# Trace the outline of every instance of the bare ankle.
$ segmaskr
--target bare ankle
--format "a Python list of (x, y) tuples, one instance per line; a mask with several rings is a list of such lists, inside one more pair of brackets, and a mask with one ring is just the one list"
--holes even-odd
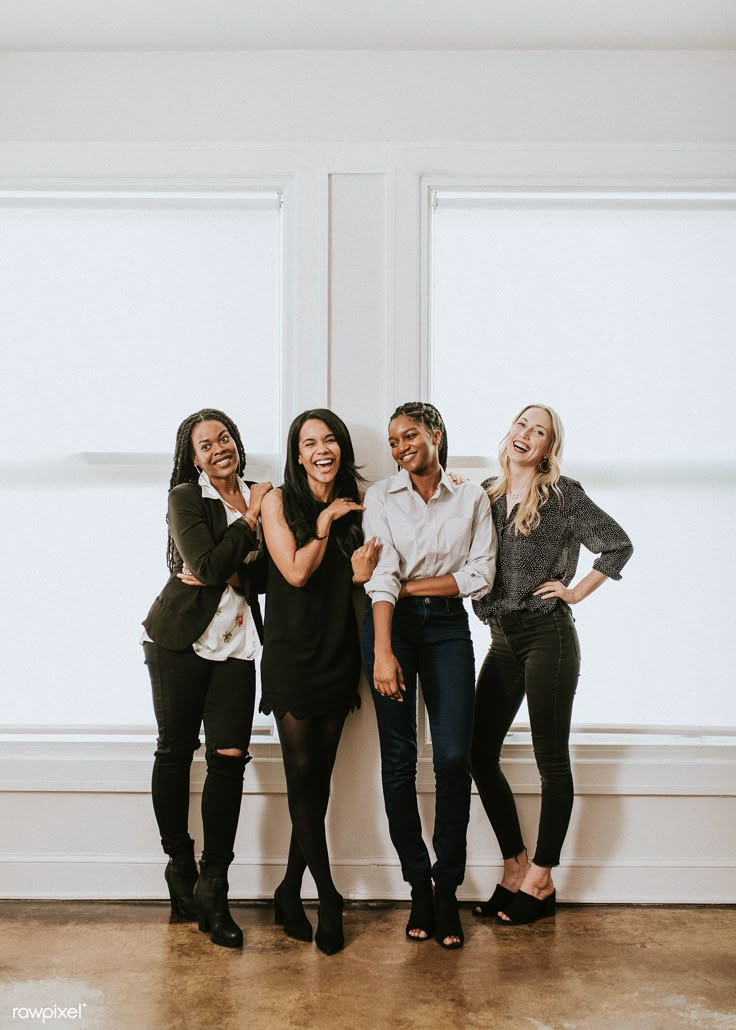
[(526, 850), (524, 850), (517, 855), (504, 860), (504, 870), (501, 885), (512, 891), (518, 891), (528, 873), (529, 865)]

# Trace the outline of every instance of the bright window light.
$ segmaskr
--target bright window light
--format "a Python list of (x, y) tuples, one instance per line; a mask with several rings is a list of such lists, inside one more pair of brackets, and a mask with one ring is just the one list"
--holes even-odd
[[(729, 194), (468, 191), (430, 190), (429, 331), (428, 393), (446, 418), (452, 462), (478, 477), (495, 472), (498, 444), (519, 408), (533, 401), (552, 404), (567, 427), (563, 473), (580, 480), (590, 496), (623, 525), (636, 547), (620, 583), (607, 585), (573, 610), (581, 636), (583, 663), (574, 716), (577, 727), (736, 728), (736, 703), (726, 646), (732, 635), (731, 583), (736, 573), (736, 555), (728, 534), (736, 499), (736, 468), (733, 421), (736, 356), (732, 343), (736, 314), (736, 196)], [(479, 664), (488, 646), (488, 630), (476, 622), (476, 653)], [(583, 551), (578, 574), (587, 572), (593, 558)]]
[(282, 295), (282, 206), (280, 192), (274, 191), (156, 191), (3, 192), (0, 196), (0, 310), (5, 358), (2, 380), (2, 405), (9, 446), (2, 464), (4, 565), (7, 633), (3, 727), (86, 727), (148, 729), (154, 724), (147, 675), (139, 642), (140, 622), (165, 581), (166, 499), (177, 426), (185, 416), (202, 407), (222, 408), (238, 423), (250, 459), (249, 478), (272, 477), (279, 449)]

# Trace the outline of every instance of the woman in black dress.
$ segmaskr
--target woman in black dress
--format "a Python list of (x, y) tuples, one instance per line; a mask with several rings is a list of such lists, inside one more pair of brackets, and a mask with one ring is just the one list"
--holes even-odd
[(269, 561), (262, 676), (261, 711), (275, 714), (285, 769), (292, 832), (286, 873), (275, 894), (276, 918), (290, 937), (311, 942), (313, 932), (300, 898), (303, 873), (308, 866), (317, 887), (320, 902), (316, 943), (323, 952), (331, 955), (343, 947), (342, 913), (343, 901), (332, 880), (325, 831), (325, 821), (332, 771), (345, 717), (357, 702), (360, 656), (356, 616), (352, 597), (353, 585), (367, 582), (376, 563), (376, 542), (362, 543), (360, 487), (349, 431), (339, 417), (325, 408), (305, 411), (291, 423), (283, 485), (264, 498), (262, 521)]

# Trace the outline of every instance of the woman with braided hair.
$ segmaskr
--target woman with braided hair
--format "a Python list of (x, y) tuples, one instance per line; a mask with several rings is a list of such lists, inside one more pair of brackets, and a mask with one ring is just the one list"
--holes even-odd
[[(171, 575), (144, 621), (143, 648), (152, 686), (158, 736), (152, 780), (152, 799), (164, 851), (170, 858), (165, 873), (171, 901), (171, 922), (196, 920), (214, 943), (227, 947), (241, 947), (244, 935), (229, 913), (227, 870), (232, 860), (253, 718), (255, 695), (255, 657), (263, 630), (257, 595), (264, 584), (260, 521), (261, 503), (272, 484), (243, 481), (245, 454), (237, 427), (227, 415), (217, 409), (203, 409), (187, 417), (178, 428), (173, 470), (169, 486), (167, 564)], [(202, 794), (204, 847), (198, 876), (188, 824), (190, 768), (204, 722), (207, 772)]]
[[(571, 608), (609, 579), (618, 580), (634, 548), (622, 528), (590, 500), (579, 483), (560, 474), (564, 430), (558, 414), (547, 405), (531, 404), (520, 410), (502, 441), (499, 453), (501, 474), (482, 483), (489, 495), (499, 546), (498, 570), (492, 593), (474, 603), (475, 614), (491, 627), (491, 645), (478, 679), (472, 757), (473, 775), (484, 807), (499, 842), (503, 859), (503, 876), (489, 900), (476, 906), (473, 915), (492, 918), (506, 926), (531, 923), (554, 914), (556, 896), (551, 870), (558, 865), (572, 810), (574, 792), (569, 753), (571, 719), (580, 666), (579, 644)], [(501, 747), (525, 695), (527, 699), (533, 747), (541, 779), (541, 811), (535, 856), (528, 862), (514, 799), (500, 766)], [(573, 586), (581, 544), (598, 556), (591, 570)]]
[[(405, 933), (411, 940), (424, 941), (434, 936), (443, 948), (460, 948), (464, 940), (455, 891), (464, 878), (471, 785), (470, 752), (475, 683), (473, 649), (463, 597), (479, 599), (490, 590), (494, 578), (495, 546), (489, 500), (478, 484), (456, 483), (446, 474), (447, 436), (441, 415), (431, 403), (411, 402), (396, 408), (388, 427), (389, 445), (399, 470), (395, 475), (372, 486), (365, 496), (364, 533), (381, 541), (380, 558), (366, 589), (373, 605), (364, 620), (362, 650), (376, 711), (380, 743), (384, 799), (391, 837), (400, 859), (403, 877), (411, 886), (412, 906)], [(417, 677), (421, 684), (431, 730), (436, 790), (436, 804), (433, 843), (436, 860), (433, 867), (423, 838), (416, 793), (417, 740)]]

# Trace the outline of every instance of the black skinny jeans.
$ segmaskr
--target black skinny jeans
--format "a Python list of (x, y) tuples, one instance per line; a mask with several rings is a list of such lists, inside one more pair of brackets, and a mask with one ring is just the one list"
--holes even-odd
[(569, 755), (569, 739), (572, 709), (580, 670), (580, 649), (572, 615), (566, 607), (557, 606), (551, 613), (520, 611), (503, 615), (491, 621), (492, 644), (481, 669), (477, 685), (472, 755), (473, 775), (484, 807), (498, 840), (504, 860), (525, 850), (513, 794), (500, 766), (501, 747), (525, 695), (527, 699), (534, 752), (541, 779), (541, 813), (534, 864), (544, 867), (557, 867), (571, 816), (574, 791)]
[[(248, 753), (255, 703), (255, 662), (231, 658), (221, 662), (201, 658), (190, 648), (184, 651), (172, 651), (146, 641), (143, 646), (152, 687), (154, 709), (158, 726), (158, 737), (152, 779), (152, 799), (164, 851), (171, 856), (184, 852), (191, 847), (188, 825), (191, 765), (194, 752), (200, 747), (199, 732), (204, 722), (207, 772), (202, 795), (202, 814), (204, 841), (203, 860), (212, 866), (228, 866), (234, 857), (233, 849), (240, 811), (245, 766), (250, 759)], [(223, 749), (239, 749), (243, 755), (235, 756), (217, 753)]]

